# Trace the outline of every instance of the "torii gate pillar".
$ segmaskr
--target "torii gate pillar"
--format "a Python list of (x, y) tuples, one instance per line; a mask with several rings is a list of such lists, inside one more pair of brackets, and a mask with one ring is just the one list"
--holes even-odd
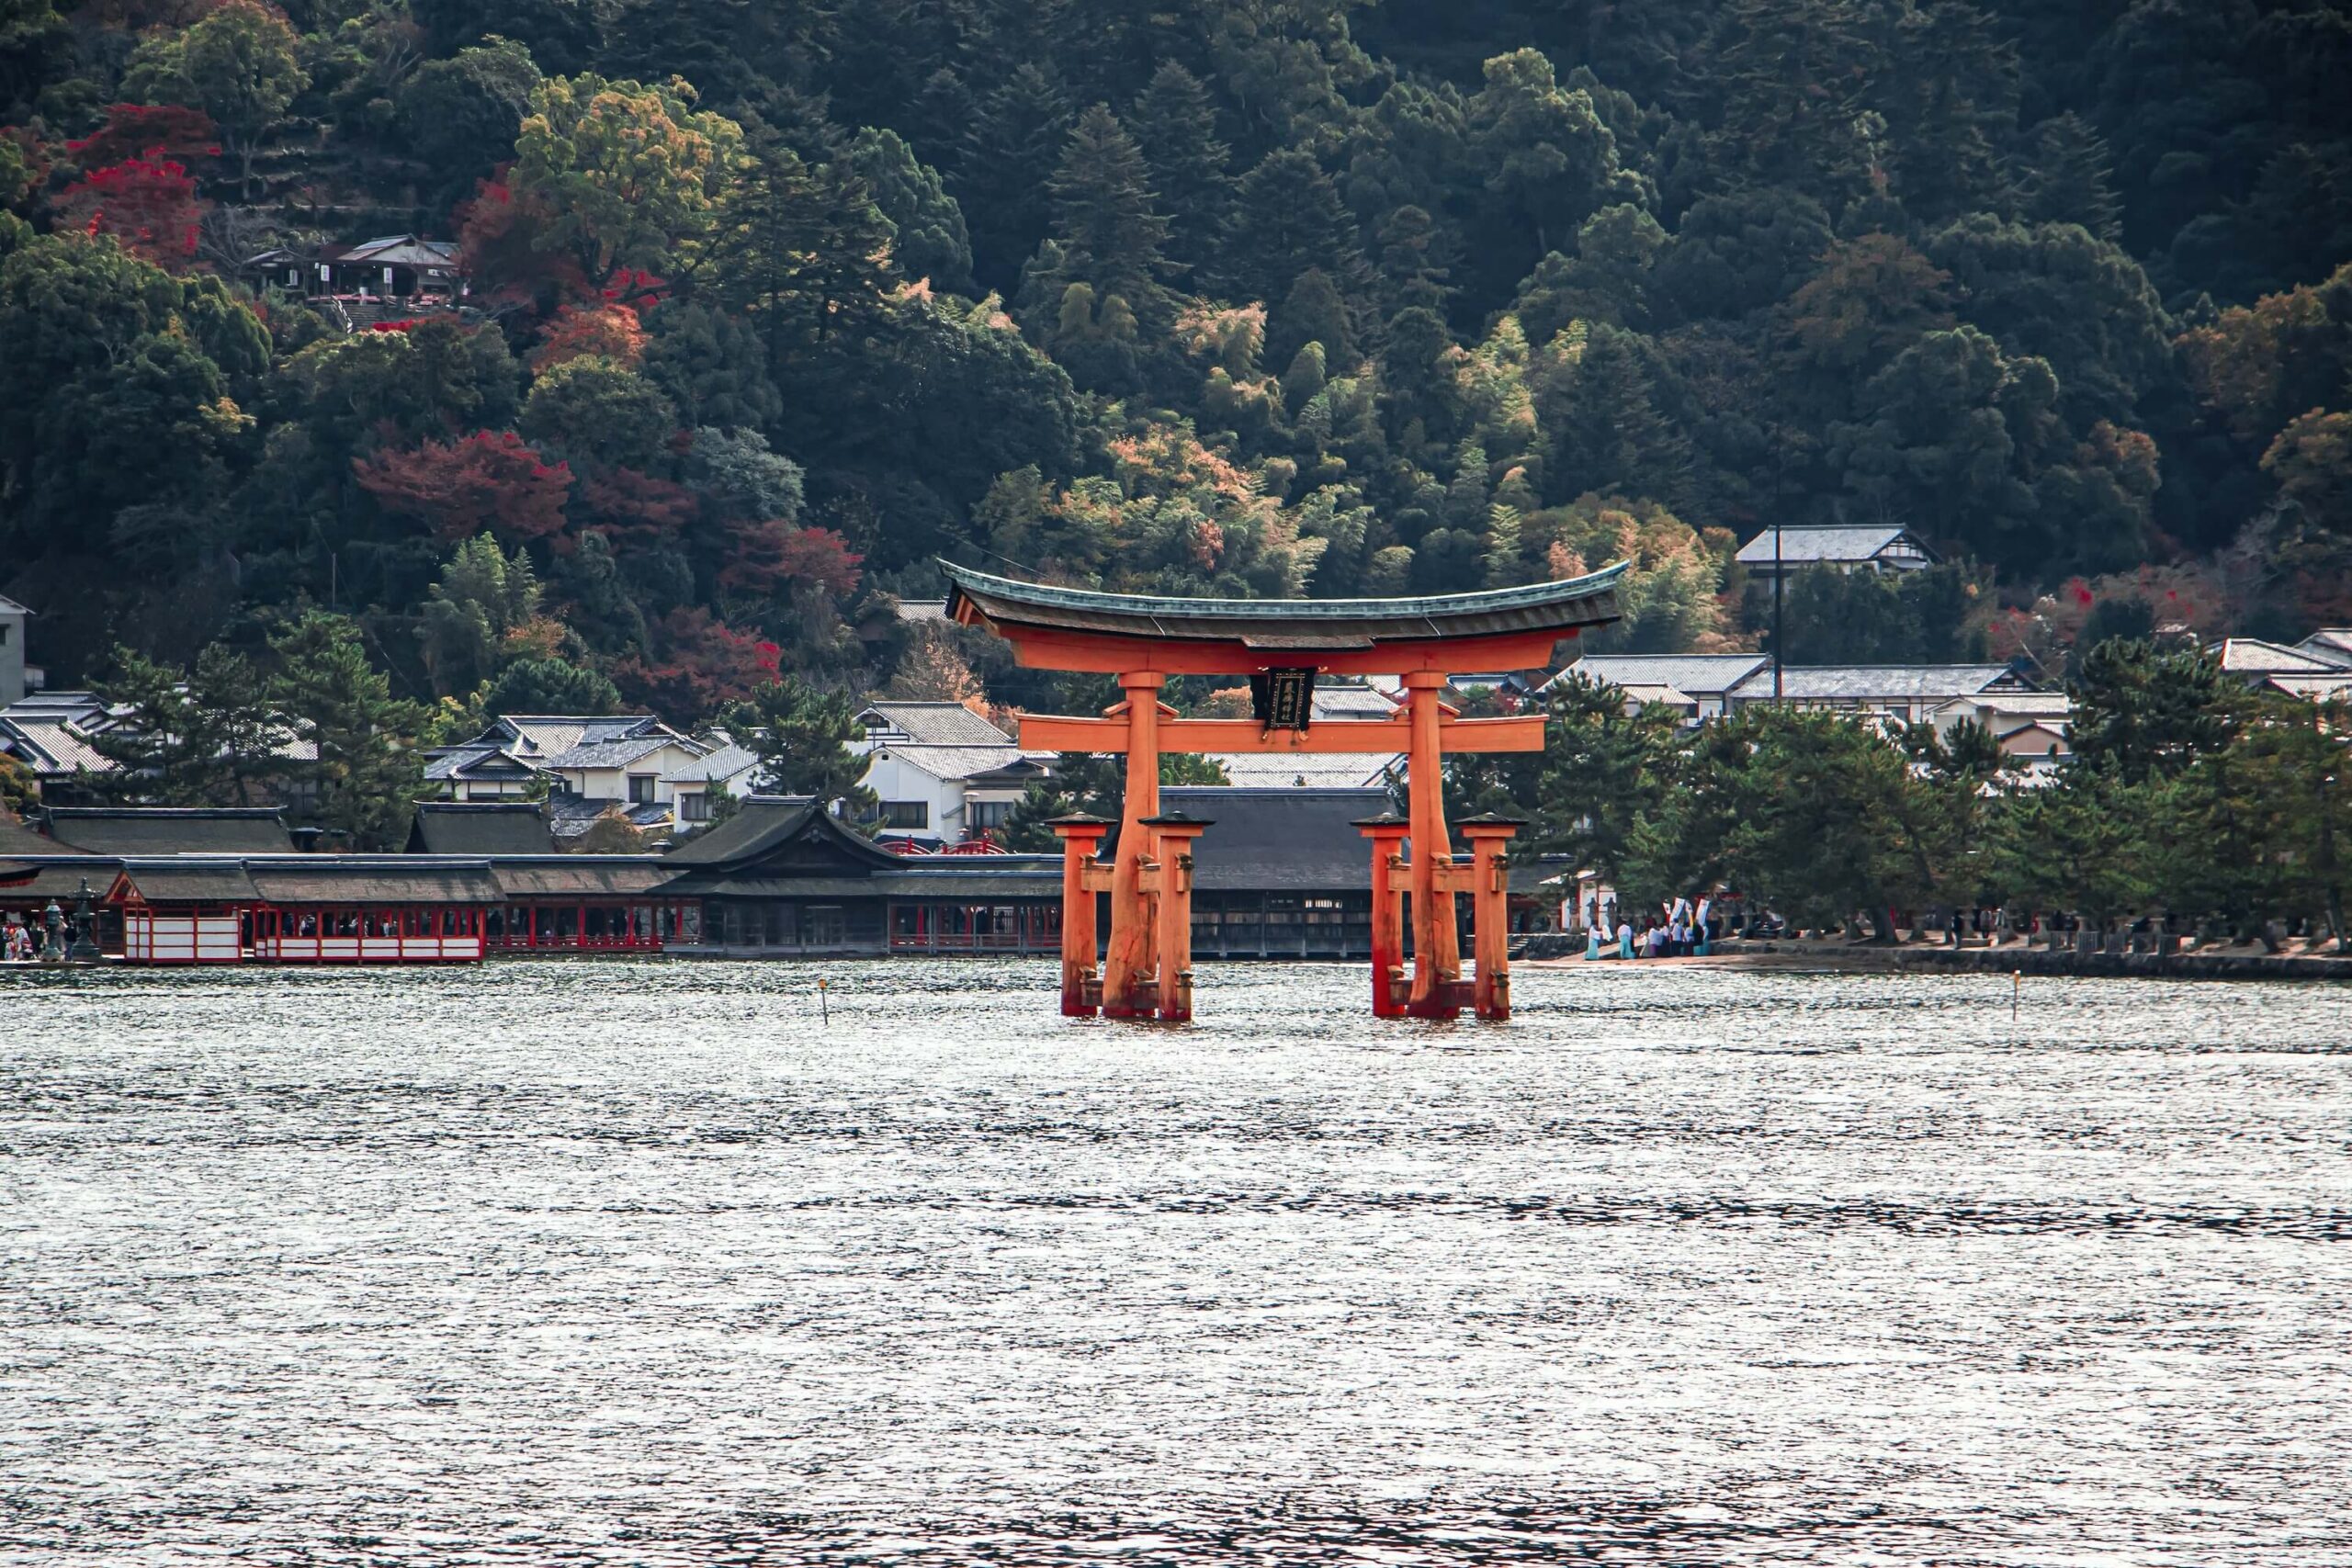
[(1352, 823), (1372, 841), (1371, 948), (1374, 1014), (1382, 1018), (1404, 1017), (1409, 987), (1404, 968), (1404, 887), (1399, 879), (1407, 870), (1402, 852), (1409, 827), (1407, 819), (1390, 812)]
[(1402, 676), (1408, 695), (1410, 744), (1408, 758), (1412, 908), (1415, 958), (1408, 1015), (1426, 1019), (1455, 1019), (1461, 1009), (1459, 935), (1454, 903), (1452, 851), (1443, 814), (1441, 728), (1447, 714), (1438, 695), (1449, 678), (1438, 671), (1414, 671)]
[(1118, 676), (1125, 695), (1126, 749), (1122, 826), (1114, 853), (1110, 898), (1110, 930), (1102, 987), (1102, 1015), (1121, 1018), (1151, 1017), (1158, 1010), (1153, 892), (1156, 835), (1145, 821), (1159, 815), (1159, 694), (1167, 678), (1159, 671), (1133, 671)]
[(1507, 1021), (1510, 1013), (1509, 970), (1508, 869), (1505, 862), (1508, 841), (1525, 822), (1490, 813), (1468, 818), (1458, 826), (1472, 844), (1471, 886), (1476, 973), (1472, 993), (1476, 1017), (1496, 1021)]
[(1093, 1017), (1101, 1007), (1102, 985), (1097, 967), (1096, 892), (1102, 886), (1103, 869), (1096, 865), (1097, 848), (1112, 824), (1106, 818), (1078, 812), (1046, 823), (1062, 841), (1064, 857), (1061, 932), (1061, 1010), (1066, 1017)]

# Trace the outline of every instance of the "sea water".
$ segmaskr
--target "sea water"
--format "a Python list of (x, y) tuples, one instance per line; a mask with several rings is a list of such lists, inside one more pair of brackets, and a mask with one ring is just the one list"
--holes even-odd
[(560, 1563), (1498, 1562), (2316, 1564), (2352, 1562), (2352, 1068), (2346, 992), (2316, 987), (2029, 980), (2013, 1023), (2007, 976), (1814, 976), (1632, 965), (1520, 970), (1510, 1025), (1374, 1022), (1361, 966), (1204, 964), (1192, 1028), (1062, 1021), (1046, 963), (722, 964), (660, 961), (501, 963), (470, 970), (0, 975), (0, 1562)]

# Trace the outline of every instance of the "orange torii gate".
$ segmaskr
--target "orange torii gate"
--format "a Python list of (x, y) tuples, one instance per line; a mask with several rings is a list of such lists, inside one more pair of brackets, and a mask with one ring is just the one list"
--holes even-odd
[[(1159, 758), (1165, 752), (1349, 752), (1408, 756), (1409, 818), (1380, 817), (1357, 824), (1372, 841), (1374, 1014), (1453, 1019), (1468, 1001), (1482, 1019), (1509, 1017), (1504, 850), (1520, 823), (1488, 816), (1459, 824), (1473, 847), (1470, 865), (1455, 863), (1443, 812), (1441, 760), (1446, 752), (1541, 750), (1544, 716), (1466, 719), (1437, 697), (1454, 671), (1545, 666), (1557, 640), (1615, 620), (1622, 563), (1570, 581), (1417, 599), (1317, 601), (1186, 600), (1106, 593), (1017, 581), (944, 562), (951, 617), (1005, 637), (1022, 666), (1114, 674), (1125, 696), (1099, 717), (1023, 716), (1019, 739), (1025, 750), (1125, 754), (1122, 829), (1110, 864), (1096, 860), (1109, 821), (1080, 815), (1052, 824), (1064, 841), (1062, 1009), (1065, 1014), (1187, 1021), (1191, 1016), (1190, 915), (1193, 841), (1211, 823), (1159, 812)], [(1318, 673), (1398, 675), (1406, 691), (1404, 712), (1389, 720), (1329, 721), (1310, 730), (1313, 681)], [(1170, 675), (1248, 675), (1257, 716), (1250, 719), (1182, 719), (1159, 697)], [(1455, 895), (1473, 897), (1476, 980), (1462, 982)], [(1098, 976), (1095, 893), (1110, 893), (1110, 931)], [(1408, 986), (1404, 976), (1404, 901), (1410, 892), (1415, 960)]]

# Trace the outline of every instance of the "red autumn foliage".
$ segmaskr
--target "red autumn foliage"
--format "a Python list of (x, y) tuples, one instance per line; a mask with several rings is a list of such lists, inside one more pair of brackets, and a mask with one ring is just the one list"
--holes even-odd
[(569, 305), (561, 307), (556, 319), (541, 329), (541, 344), (533, 353), (528, 363), (536, 373), (581, 357), (599, 356), (635, 369), (641, 364), (648, 335), (635, 310), (616, 303), (590, 308)]
[(582, 480), (581, 496), (593, 518), (583, 531), (599, 533), (616, 542), (648, 543), (677, 535), (695, 516), (698, 508), (691, 493), (677, 484), (625, 467), (614, 468), (608, 475), (588, 477)]
[(147, 106), (119, 104), (108, 107), (107, 122), (87, 138), (69, 141), (64, 144), (74, 164), (87, 171), (138, 159), (158, 161), (168, 158), (184, 164), (220, 156), (218, 130), (210, 118), (199, 110), (177, 105)]
[(666, 279), (638, 269), (624, 267), (615, 272), (602, 292), (604, 299), (612, 305), (627, 309), (641, 316), (666, 298), (669, 287)]
[(165, 268), (185, 267), (196, 254), (198, 227), (205, 205), (197, 198), (195, 184), (178, 162), (135, 159), (96, 170), (61, 193), (56, 200), (61, 226), (115, 237), (127, 251)]
[(564, 504), (573, 478), (566, 463), (548, 464), (514, 432), (483, 432), (449, 443), (428, 441), (414, 452), (387, 451), (353, 461), (357, 481), (391, 512), (424, 521), (445, 543), (469, 538), (487, 528), (508, 546), (560, 534), (565, 523)]
[(786, 583), (803, 583), (818, 587), (836, 597), (845, 597), (856, 589), (863, 557), (850, 549), (843, 536), (824, 527), (797, 527), (782, 519), (730, 525), (729, 555), (718, 579), (723, 587), (756, 593), (769, 593)]
[(421, 324), (420, 319), (411, 318), (393, 321), (379, 321), (368, 324), (362, 330), (381, 333), (406, 333)]
[(693, 723), (709, 716), (722, 704), (746, 696), (776, 677), (781, 649), (774, 643), (731, 628), (700, 607), (674, 609), (654, 627), (655, 658), (652, 661), (633, 658), (621, 661), (610, 672), (626, 698), (648, 709)]
[(579, 267), (560, 248), (542, 248), (537, 242), (551, 219), (544, 203), (526, 196), (518, 197), (503, 180), (499, 177), (480, 181), (476, 196), (455, 209), (459, 241), (470, 269), (475, 294), (487, 296), (490, 303), (534, 304), (543, 292), (575, 299), (590, 298), (594, 291)]

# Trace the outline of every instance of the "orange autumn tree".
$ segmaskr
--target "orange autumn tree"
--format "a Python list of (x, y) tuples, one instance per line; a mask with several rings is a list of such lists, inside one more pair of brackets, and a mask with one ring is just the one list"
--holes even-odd
[(535, 373), (575, 359), (592, 356), (605, 358), (633, 370), (642, 364), (648, 335), (637, 311), (624, 305), (610, 302), (593, 307), (563, 305), (555, 319), (541, 329), (541, 343), (528, 361)]

